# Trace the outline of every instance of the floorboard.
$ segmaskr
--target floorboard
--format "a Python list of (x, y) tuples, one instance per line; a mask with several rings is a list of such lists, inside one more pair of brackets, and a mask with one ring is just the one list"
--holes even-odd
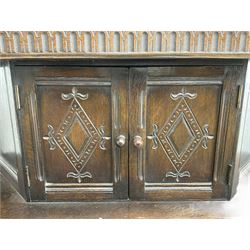
[(27, 203), (22, 198), (9, 184), (5, 178), (1, 175), (0, 182), (1, 191), (0, 216), (2, 218), (15, 218), (30, 219), (35, 218), (48, 219), (52, 218), (57, 219), (70, 218), (119, 218), (123, 219), (142, 218), (170, 218), (174, 219), (179, 218), (250, 218), (250, 166), (240, 174), (240, 182), (236, 196), (230, 201), (198, 201), (154, 202), (133, 202), (129, 201), (121, 202), (94, 202), (54, 203)]

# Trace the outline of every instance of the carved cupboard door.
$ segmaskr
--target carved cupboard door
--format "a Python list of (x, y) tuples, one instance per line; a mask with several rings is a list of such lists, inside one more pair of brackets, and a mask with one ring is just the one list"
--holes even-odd
[(25, 163), (29, 176), (30, 188), (30, 200), (82, 200), (123, 199), (128, 197), (128, 165), (127, 161), (128, 155), (127, 139), (128, 135), (127, 102), (128, 70), (124, 68), (72, 67), (27, 67), (17, 66), (15, 73), (16, 82), (20, 85), (22, 109), (20, 113), (20, 118), (23, 124), (22, 131), (24, 145)]
[[(130, 72), (130, 89), (134, 89), (130, 93), (130, 135), (131, 139), (130, 148), (130, 198), (135, 199), (161, 200), (166, 199), (183, 199), (187, 198), (196, 199), (227, 198), (229, 191), (228, 174), (233, 161), (232, 157), (235, 143), (236, 109), (236, 99), (238, 74), (236, 69), (232, 67), (214, 66), (181, 66), (177, 67), (132, 68)], [(230, 120), (230, 126), (226, 132), (225, 128)]]

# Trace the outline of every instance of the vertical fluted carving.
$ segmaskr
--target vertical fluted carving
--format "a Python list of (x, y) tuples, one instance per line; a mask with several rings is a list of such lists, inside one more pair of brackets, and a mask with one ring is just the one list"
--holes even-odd
[(90, 42), (91, 44), (90, 49), (91, 47), (91, 52), (96, 52), (96, 48), (97, 49), (95, 45), (96, 45), (95, 34), (95, 32), (89, 32), (90, 34), (90, 38), (91, 38)]
[(28, 52), (28, 32), (19, 32), (20, 38), (20, 48), (22, 53), (24, 53)]
[(78, 32), (80, 31), (76, 32), (76, 40), (77, 48), (77, 52), (84, 52), (84, 32)]
[(226, 34), (225, 32), (218, 32), (218, 50), (219, 52), (223, 52), (225, 49)]
[(154, 41), (154, 37), (153, 32), (148, 32), (147, 35), (148, 33), (148, 37), (147, 41), (148, 39), (147, 47), (147, 51), (151, 52), (155, 49), (153, 49)]
[(212, 48), (212, 40), (213, 32), (205, 32), (204, 51), (206, 52), (210, 52)]
[(14, 34), (11, 32), (6, 32), (5, 35), (5, 42), (6, 52), (9, 53), (15, 53), (14, 46)]
[(246, 32), (246, 41), (245, 52), (250, 52), (250, 32)]
[(174, 53), (178, 54), (185, 53), (205, 53), (250, 53), (250, 32), (214, 32), (210, 31), (204, 32), (178, 32), (160, 31), (162, 32), (149, 31), (145, 32), (141, 31), (131, 31), (107, 32), (109, 31), (100, 32), (94, 31), (90, 32), (74, 31), (70, 32), (66, 31), (40, 31), (38, 32), (24, 31), (18, 32), (0, 32), (1, 38), (1, 50), (0, 55), (17, 54), (27, 54), (34, 53), (40, 54), (44, 53), (49, 54), (63, 54), (106, 53), (143, 53), (147, 52), (152, 53), (165, 53), (163, 54)]
[(43, 52), (42, 47), (42, 41), (41, 32), (34, 32), (34, 37), (33, 35), (34, 39), (34, 51), (35, 53), (39, 53)]
[(231, 42), (231, 51), (232, 51), (234, 52), (239, 50), (240, 38), (240, 36), (241, 32), (234, 32), (232, 33)]
[(180, 52), (181, 50), (181, 36), (180, 32), (176, 32), (175, 41), (175, 50), (176, 52)]
[(110, 46), (109, 42), (110, 38), (109, 32), (104, 32), (105, 47), (105, 52), (109, 52), (110, 50)]

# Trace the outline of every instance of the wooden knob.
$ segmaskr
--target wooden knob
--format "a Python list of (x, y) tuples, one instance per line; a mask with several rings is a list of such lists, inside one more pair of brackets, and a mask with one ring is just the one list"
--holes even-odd
[(119, 135), (118, 137), (117, 135), (116, 142), (117, 146), (121, 147), (125, 145), (126, 141), (126, 137), (123, 135)]
[(138, 148), (138, 149), (141, 148), (142, 148), (143, 144), (143, 140), (141, 136), (136, 135), (134, 138), (134, 142), (133, 140), (134, 144), (134, 146)]

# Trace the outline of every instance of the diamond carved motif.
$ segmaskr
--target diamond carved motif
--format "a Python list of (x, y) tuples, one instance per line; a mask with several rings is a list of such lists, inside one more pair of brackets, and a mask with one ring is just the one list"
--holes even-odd
[(73, 121), (73, 122), (66, 132), (65, 135), (65, 140), (68, 144), (68, 145), (72, 147), (77, 157), (79, 158), (81, 153), (82, 152), (84, 147), (89, 141), (91, 136), (85, 128), (78, 116), (76, 115)]
[[(76, 171), (76, 174), (70, 171), (67, 175), (67, 177), (77, 177), (79, 182), (81, 181), (81, 178), (92, 178), (91, 173), (87, 172), (83, 174), (79, 175), (82, 171), (82, 170), (89, 160), (99, 142), (102, 140), (97, 130), (85, 112), (76, 100), (73, 100), (71, 106), (58, 130), (55, 134), (54, 140)], [(71, 142), (68, 139), (69, 134), (67, 134), (71, 127), (75, 125), (76, 121), (82, 124), (82, 133), (86, 133), (83, 128), (86, 127), (88, 140), (84, 136), (84, 141), (79, 152), (78, 153), (75, 151), (73, 142)]]
[[(173, 165), (178, 169), (182, 168), (191, 156), (199, 144), (203, 136), (202, 131), (192, 112), (186, 102), (184, 97), (179, 103), (167, 122), (163, 126), (159, 133), (159, 139), (161, 142), (165, 151)], [(182, 147), (180, 154), (178, 153), (179, 149), (175, 145), (172, 140), (171, 134), (172, 135), (179, 132), (176, 131), (177, 125), (181, 123), (183, 123), (186, 128), (186, 135), (188, 132), (188, 140), (184, 135), (185, 147)], [(181, 146), (178, 147), (181, 148)]]
[(193, 133), (190, 129), (185, 117), (183, 114), (181, 114), (173, 126), (172, 130), (169, 131), (168, 135), (166, 135), (166, 137), (172, 145), (176, 152), (178, 156), (178, 158), (180, 158), (191, 143), (194, 138)]
[(95, 127), (85, 111), (82, 107), (77, 99), (85, 100), (88, 98), (88, 94), (85, 95), (78, 93), (75, 87), (72, 89), (72, 93), (68, 94), (62, 94), (62, 100), (68, 100), (73, 99), (64, 119), (55, 133), (53, 126), (49, 125), (48, 126), (49, 131), (48, 136), (44, 136), (43, 139), (48, 141), (50, 145), (50, 150), (54, 150), (58, 146), (75, 170), (77, 172), (68, 172), (66, 177), (71, 177), (77, 179), (79, 183), (85, 178), (92, 178), (92, 174), (89, 172), (82, 172), (85, 166), (94, 152), (98, 144), (99, 144), (101, 150), (106, 150), (105, 145), (106, 140), (110, 140), (112, 137), (105, 136), (104, 129), (102, 125), (99, 130)]

